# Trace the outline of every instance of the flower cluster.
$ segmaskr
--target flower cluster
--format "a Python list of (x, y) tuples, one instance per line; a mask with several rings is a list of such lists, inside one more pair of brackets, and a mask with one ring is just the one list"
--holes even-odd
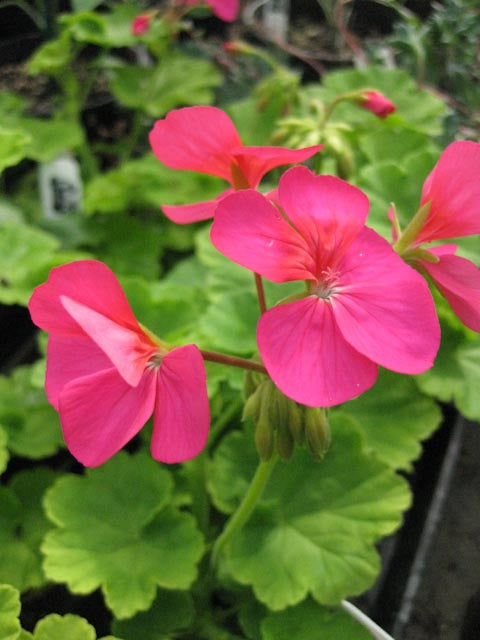
[[(150, 135), (151, 146), (158, 159), (170, 168), (201, 172), (225, 179), (231, 186), (212, 201), (176, 206), (163, 205), (164, 213), (175, 222), (186, 223), (214, 217), (210, 240), (221, 253), (261, 277), (277, 283), (298, 282), (299, 291), (262, 312), (257, 325), (257, 342), (262, 364), (258, 366), (286, 396), (308, 407), (330, 407), (357, 397), (375, 383), (379, 366), (405, 374), (419, 374), (432, 367), (440, 342), (440, 328), (426, 276), (439, 288), (463, 323), (480, 332), (480, 270), (469, 261), (455, 255), (456, 245), (446, 244), (425, 248), (424, 244), (480, 232), (480, 145), (470, 142), (455, 142), (447, 148), (423, 185), (419, 211), (403, 232), (393, 212), (394, 246), (366, 225), (370, 201), (360, 189), (336, 177), (315, 174), (305, 167), (291, 167), (281, 177), (276, 190), (265, 195), (256, 190), (265, 174), (273, 168), (306, 160), (321, 149), (321, 145), (295, 150), (280, 147), (244, 146), (230, 117), (218, 108), (205, 106), (177, 109), (155, 123)], [(50, 402), (59, 411), (66, 444), (75, 457), (89, 467), (101, 464), (127, 443), (153, 414), (152, 454), (155, 459), (172, 463), (196, 456), (205, 445), (210, 420), (203, 359), (211, 352), (202, 352), (193, 344), (171, 347), (138, 324), (114, 274), (101, 262), (86, 260), (53, 269), (46, 283), (36, 289), (28, 306), (35, 324), (49, 332), (46, 390)], [(381, 117), (393, 109), (370, 94), (370, 108)]]

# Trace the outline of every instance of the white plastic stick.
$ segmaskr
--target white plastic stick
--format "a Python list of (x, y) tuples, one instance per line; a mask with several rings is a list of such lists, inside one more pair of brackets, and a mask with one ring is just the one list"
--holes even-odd
[(344, 599), (341, 603), (342, 608), (346, 611), (370, 632), (376, 640), (393, 640), (395, 639), (382, 629), (370, 618), (355, 606)]

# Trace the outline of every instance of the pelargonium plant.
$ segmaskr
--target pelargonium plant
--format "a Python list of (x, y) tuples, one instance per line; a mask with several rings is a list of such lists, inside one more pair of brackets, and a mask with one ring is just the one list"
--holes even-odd
[[(36, 288), (28, 305), (34, 322), (48, 333), (46, 390), (50, 403), (58, 411), (67, 448), (82, 465), (101, 468), (63, 480), (47, 494), (46, 507), (57, 528), (47, 535), (44, 545), (47, 575), (67, 583), (74, 592), (86, 593), (100, 586), (117, 620), (114, 632), (129, 638), (150, 628), (170, 607), (184, 612), (184, 619), (169, 620), (167, 631), (180, 638), (281, 638), (280, 629), (305, 627), (300, 638), (314, 638), (311, 629), (342, 640), (390, 637), (344, 600), (369, 588), (379, 568), (374, 542), (393, 531), (409, 501), (404, 481), (378, 459), (366, 456), (352, 417), (369, 389), (374, 389), (380, 369), (399, 374), (419, 375), (433, 367), (442, 334), (429, 284), (437, 286), (465, 326), (480, 332), (480, 270), (443, 240), (480, 233), (480, 144), (458, 141), (447, 147), (423, 185), (419, 209), (403, 231), (394, 207), (389, 212), (393, 225), (392, 245), (368, 225), (369, 199), (361, 189), (335, 176), (317, 175), (303, 165), (286, 169), (273, 190), (258, 191), (261, 180), (271, 169), (308, 160), (323, 148), (319, 145), (301, 149), (243, 145), (231, 119), (220, 108), (200, 106), (174, 110), (154, 125), (149, 139), (155, 156), (169, 168), (207, 173), (225, 179), (231, 187), (209, 202), (162, 207), (169, 219), (184, 224), (213, 218), (210, 235), (214, 249), (252, 274), (251, 285), (258, 299), (258, 317), (252, 326), (259, 351), (249, 359), (178, 339), (172, 344), (137, 320), (114, 273), (97, 260), (80, 260), (54, 268), (45, 283)], [(245, 370), (243, 427), (225, 435), (223, 419), (209, 429), (208, 380), (213, 365)], [(151, 454), (154, 461), (184, 464), (165, 469), (138, 452), (128, 456), (119, 450), (134, 439), (153, 414)], [(116, 477), (131, 477), (125, 499), (132, 511), (127, 522)], [(67, 507), (73, 496), (84, 491), (85, 502), (73, 511)], [(382, 118), (392, 109), (364, 105)], [(95, 494), (105, 497), (105, 515)], [(370, 630), (355, 623), (341, 606)]]

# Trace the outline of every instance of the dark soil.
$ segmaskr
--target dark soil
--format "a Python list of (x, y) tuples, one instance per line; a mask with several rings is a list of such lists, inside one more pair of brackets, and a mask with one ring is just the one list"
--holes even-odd
[(464, 428), (461, 448), (443, 509), (443, 514), (433, 537), (410, 618), (401, 635), (395, 640), (480, 640), (480, 435), (480, 426), (468, 422)]

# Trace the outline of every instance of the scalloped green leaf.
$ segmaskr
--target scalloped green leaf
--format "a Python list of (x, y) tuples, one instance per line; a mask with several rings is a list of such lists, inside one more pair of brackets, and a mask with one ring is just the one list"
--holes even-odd
[(260, 315), (258, 299), (253, 292), (242, 291), (221, 295), (217, 301), (209, 306), (200, 320), (198, 330), (210, 347), (216, 350), (237, 354), (250, 355), (257, 351), (256, 336), (256, 326)]
[(26, 132), (18, 128), (11, 129), (0, 127), (0, 173), (6, 168), (17, 164), (28, 155), (27, 151), (28, 147), (31, 142), (31, 136)]
[(7, 581), (21, 591), (44, 584), (45, 578), (42, 568), (42, 560), (40, 552), (40, 543), (50, 526), (43, 512), (42, 505), (42, 499), (46, 490), (53, 482), (56, 474), (50, 469), (40, 467), (34, 470), (17, 473), (8, 487), (2, 487), (0, 491), (0, 510), (2, 514), (2, 526), (0, 530), (0, 545), (2, 549), (0, 556), (0, 581)]
[(9, 377), (0, 376), (0, 421), (7, 434), (8, 439), (7, 443), (10, 451), (18, 455), (34, 459), (39, 459), (56, 453), (63, 444), (63, 438), (57, 413), (48, 402), (43, 388), (35, 387), (32, 380), (32, 365), (27, 365), (16, 368)]
[(60, 23), (65, 27), (74, 39), (80, 42), (93, 44), (103, 47), (123, 47), (134, 46), (138, 40), (131, 30), (131, 22), (141, 10), (136, 3), (129, 3), (115, 6), (111, 12), (105, 12), (81, 11), (74, 14), (63, 15), (60, 19)]
[(415, 377), (418, 386), (425, 393), (438, 399), (443, 402), (454, 402), (458, 410), (467, 418), (474, 420), (480, 420), (480, 396), (478, 391), (480, 387), (480, 335), (461, 326), (452, 326), (447, 322), (443, 322), (442, 327), (441, 345), (433, 367), (425, 373)]
[[(310, 593), (318, 602), (328, 605), (336, 604), (346, 596), (361, 593), (373, 583), (379, 569), (379, 562), (374, 543), (380, 538), (390, 533), (400, 524), (402, 513), (409, 505), (410, 495), (406, 482), (380, 461), (364, 452), (362, 439), (353, 421), (344, 416), (332, 415), (331, 422), (333, 440), (331, 448), (321, 463), (316, 462), (303, 450), (298, 450), (289, 462), (277, 465), (253, 515), (242, 530), (233, 538), (227, 559), (233, 577), (241, 583), (251, 585), (258, 599), (275, 611), (298, 603)], [(218, 448), (212, 465), (210, 488), (217, 506), (231, 509), (241, 498), (252, 474), (253, 436), (248, 431), (228, 435)]]
[(85, 257), (85, 254), (75, 253), (76, 252), (63, 253), (59, 251), (60, 245), (58, 239), (48, 233), (24, 224), (7, 221), (2, 221), (0, 237), (0, 302), (7, 304), (20, 304), (26, 306), (31, 295), (33, 288), (46, 280), (49, 271), (52, 267), (67, 261)]
[(328, 609), (308, 598), (298, 605), (279, 612), (268, 615), (261, 624), (262, 640), (304, 640), (316, 640), (320, 638), (346, 640), (371, 640), (370, 633), (341, 609)]
[(171, 506), (173, 484), (169, 473), (145, 453), (130, 456), (121, 452), (102, 467), (87, 471), (84, 477), (64, 477), (55, 484), (48, 493), (45, 500), (47, 515), (58, 527), (47, 534), (42, 549), (45, 555), (44, 571), (51, 579), (67, 583), (72, 592), (86, 594), (101, 586), (107, 604), (118, 618), (126, 618), (147, 609), (155, 598), (157, 587), (172, 589), (187, 589), (197, 575), (197, 563), (204, 551), (203, 540), (192, 516)]
[(449, 110), (444, 102), (431, 92), (425, 89), (420, 89), (408, 73), (399, 69), (376, 67), (371, 67), (364, 69), (351, 69), (338, 71), (324, 75), (323, 88), (333, 97), (346, 93), (365, 88), (378, 90), (385, 94), (396, 106), (396, 112), (384, 121), (377, 119), (368, 111), (349, 104), (342, 104), (335, 110), (334, 118), (341, 120), (345, 116), (346, 121), (350, 123), (360, 123), (372, 127), (375, 122), (378, 128), (383, 128), (400, 126), (408, 128), (416, 129), (431, 136), (440, 136), (443, 132), (443, 122)]
[(20, 599), (20, 595), (17, 589), (8, 584), (0, 584), (0, 640), (18, 640), (21, 629), (19, 618), (21, 608)]
[(170, 110), (179, 106), (203, 104), (212, 104), (214, 97), (214, 90), (221, 82), (221, 75), (215, 66), (208, 60), (175, 52), (161, 59), (155, 66), (145, 67), (134, 65), (115, 66), (112, 70), (111, 88), (114, 95), (120, 103), (132, 108), (138, 109), (152, 117), (161, 117)]
[(139, 158), (129, 161), (116, 168), (96, 177), (86, 185), (84, 203), (86, 213), (91, 214), (95, 212), (104, 213), (120, 213), (133, 209), (143, 210), (147, 207), (159, 212), (161, 204), (181, 204), (214, 198), (222, 189), (222, 181), (217, 178), (192, 172), (175, 171), (164, 166), (151, 152)]
[(374, 386), (368, 391), (356, 399), (344, 404), (338, 411), (347, 414), (356, 421), (358, 427), (362, 430), (367, 448), (376, 453), (381, 460), (395, 469), (411, 470), (411, 463), (421, 454), (421, 441), (427, 438), (441, 424), (442, 414), (436, 402), (419, 391), (414, 379), (382, 369)]
[(170, 633), (176, 635), (182, 631), (188, 629), (193, 622), (195, 615), (195, 611), (192, 598), (188, 592), (176, 591), (169, 591), (161, 589), (149, 610), (138, 614), (129, 620), (113, 622), (113, 631), (121, 636), (125, 640), (167, 640), (172, 637)]
[(35, 627), (33, 636), (34, 640), (64, 640), (68, 638), (68, 640), (97, 640), (96, 629), (83, 618), (72, 614), (67, 614), (63, 616), (56, 614), (49, 614), (38, 622)]

